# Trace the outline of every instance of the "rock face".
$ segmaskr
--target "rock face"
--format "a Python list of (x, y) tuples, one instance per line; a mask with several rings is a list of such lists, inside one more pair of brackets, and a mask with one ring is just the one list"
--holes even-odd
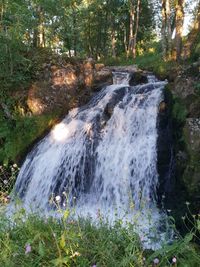
[(186, 121), (184, 128), (184, 134), (185, 140), (187, 147), (187, 151), (189, 155), (189, 163), (186, 167), (183, 177), (186, 187), (191, 197), (194, 197), (195, 199), (200, 201), (200, 194), (199, 196), (200, 188), (200, 118), (187, 118)]
[(62, 110), (66, 114), (67, 110), (85, 104), (91, 97), (95, 91), (99, 90), (103, 87), (113, 83), (112, 74), (113, 71), (125, 72), (129, 72), (131, 76), (130, 85), (135, 85), (143, 83), (147, 83), (147, 77), (146, 73), (140, 70), (135, 65), (129, 66), (106, 67), (102, 64), (97, 64), (91, 59), (88, 60), (71, 63), (63, 61), (61, 62), (54, 62), (43, 65), (35, 83), (30, 86), (27, 103), (31, 112), (36, 115), (44, 114)]
[(99, 89), (103, 85), (107, 85), (112, 83), (112, 72), (107, 69), (102, 70), (103, 66), (100, 66), (100, 64), (96, 65), (92, 59), (88, 59), (88, 60), (74, 64), (70, 63), (44, 64), (44, 65), (38, 80), (31, 86), (29, 90), (27, 103), (29, 108), (33, 114), (39, 115), (45, 113), (50, 113), (56, 111), (63, 110), (65, 113), (69, 109), (85, 103), (90, 98), (94, 91)]
[(200, 129), (200, 92), (199, 88), (200, 82), (200, 76), (199, 67), (191, 65), (187, 70), (177, 77), (171, 86), (171, 91), (173, 95), (173, 103), (172, 107), (174, 140), (175, 144), (175, 165), (176, 195), (179, 194), (182, 199), (191, 201), (191, 208), (196, 208), (200, 202)]
[(162, 198), (164, 194), (170, 194), (173, 189), (173, 179), (172, 175), (173, 167), (173, 148), (172, 127), (170, 115), (170, 106), (168, 102), (169, 101), (166, 94), (164, 96), (164, 100), (160, 103), (157, 124), (158, 133), (157, 146), (157, 166), (159, 177), (158, 199), (158, 203), (162, 203)]

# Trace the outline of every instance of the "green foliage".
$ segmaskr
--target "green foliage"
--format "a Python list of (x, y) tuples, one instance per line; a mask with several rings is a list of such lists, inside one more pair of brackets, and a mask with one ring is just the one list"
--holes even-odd
[(27, 150), (33, 142), (43, 135), (55, 122), (55, 121), (58, 116), (57, 114), (50, 114), (52, 115), (32, 116), (16, 116), (11, 120), (5, 119), (2, 115), (0, 118), (0, 141), (2, 144), (0, 150), (0, 162), (4, 162), (6, 165), (10, 161), (14, 162), (21, 159), (23, 155), (27, 152)]
[(27, 215), (24, 209), (20, 209), (10, 218), (6, 217), (3, 211), (0, 214), (0, 262), (1, 266), (10, 267), (21, 266), (25, 267), (40, 266), (70, 266), (77, 266), (82, 267), (95, 265), (109, 267), (118, 266), (129, 267), (127, 266), (143, 267), (141, 266), (151, 267), (154, 259), (158, 258), (160, 262), (159, 266), (164, 267), (171, 266), (172, 258), (176, 256), (177, 262), (177, 266), (186, 267), (198, 267), (200, 263), (200, 257), (198, 253), (198, 249), (192, 243), (194, 238), (199, 232), (200, 218), (196, 217), (194, 221), (194, 229), (183, 238), (179, 237), (170, 244), (163, 244), (162, 248), (156, 251), (146, 250), (142, 248), (138, 235), (134, 232), (134, 228), (131, 224), (125, 228), (120, 221), (116, 221), (112, 227), (98, 219), (97, 224), (93, 224), (90, 220), (85, 220), (81, 219), (74, 221), (71, 217), (69, 210), (62, 211), (62, 215), (59, 220), (51, 217), (45, 217), (43, 218), (36, 214)]
[(173, 100), (172, 114), (172, 118), (174, 122), (177, 127), (180, 127), (184, 125), (186, 119), (187, 111), (185, 106), (182, 102), (180, 98), (176, 97), (174, 97)]
[[(136, 65), (140, 68), (146, 70), (151, 71), (159, 77), (159, 78), (164, 79), (169, 78), (172, 72), (176, 72), (176, 71), (179, 67), (178, 63), (177, 63), (173, 61), (164, 61), (162, 57), (161, 49), (161, 45), (160, 42), (148, 42), (150, 43), (145, 43), (146, 49), (144, 50), (140, 47), (140, 43), (138, 44), (138, 54), (142, 53), (134, 59), (132, 58), (127, 58), (125, 54), (115, 58), (111, 57), (102, 58), (100, 61), (106, 65), (111, 65), (109, 66), (116, 65), (131, 65), (135, 64)], [(142, 52), (140, 52), (140, 48)]]
[(200, 82), (196, 82), (195, 87), (195, 92), (199, 97), (200, 95)]
[(150, 52), (141, 56), (139, 56), (135, 59), (134, 63), (137, 64), (140, 68), (148, 70), (153, 72), (159, 77), (162, 79), (165, 79), (169, 77), (170, 73), (178, 67), (178, 65), (176, 62), (172, 61), (164, 61), (162, 58), (162, 54), (155, 51), (156, 52)]
[(8, 165), (4, 164), (5, 165), (0, 165), (0, 205), (4, 204), (9, 202), (9, 198), (8, 196), (13, 188), (14, 184), (16, 180), (17, 175), (19, 171), (17, 164)]

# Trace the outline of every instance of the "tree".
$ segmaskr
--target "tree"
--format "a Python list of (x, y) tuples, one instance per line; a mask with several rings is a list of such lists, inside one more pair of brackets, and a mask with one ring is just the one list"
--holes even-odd
[(177, 0), (176, 5), (176, 15), (175, 26), (176, 30), (175, 41), (175, 58), (178, 62), (179, 61), (181, 57), (182, 45), (182, 34), (183, 30), (184, 14), (184, 10), (185, 0)]
[(172, 42), (171, 41), (172, 35), (170, 18), (171, 12), (170, 5), (170, 1), (168, 0), (162, 0), (162, 27), (161, 32), (163, 56), (164, 59), (167, 59), (171, 57)]
[(139, 23), (140, 7), (140, 0), (138, 0), (137, 3), (136, 18), (136, 23), (134, 36), (133, 41), (133, 58), (137, 57), (136, 56), (136, 46), (137, 38)]

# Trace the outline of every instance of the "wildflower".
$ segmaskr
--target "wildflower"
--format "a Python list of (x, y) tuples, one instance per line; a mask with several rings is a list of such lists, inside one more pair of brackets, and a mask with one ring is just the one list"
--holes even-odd
[(61, 197), (59, 195), (55, 197), (56, 202), (59, 203), (60, 203), (61, 199)]
[(166, 210), (170, 213), (172, 211), (169, 209)]
[(154, 266), (157, 266), (159, 263), (159, 259), (157, 258), (156, 257), (153, 261)]
[(13, 164), (13, 167), (16, 168), (17, 168), (17, 164)]
[(140, 237), (141, 242), (145, 241), (144, 240), (144, 236), (142, 234)]
[(3, 182), (6, 186), (8, 184), (8, 180), (4, 180)]
[(82, 255), (78, 252), (74, 252), (70, 257), (70, 258), (74, 258), (74, 257)]
[(53, 237), (56, 238), (56, 235), (53, 231)]
[(185, 203), (188, 207), (190, 204), (190, 202), (186, 201)]
[(95, 264), (93, 265), (91, 266), (93, 267), (97, 267), (97, 265)]
[(26, 244), (25, 249), (25, 254), (26, 254), (30, 253), (32, 249), (30, 244)]
[(172, 263), (174, 266), (177, 262), (177, 258), (174, 256), (172, 259)]
[(97, 218), (100, 218), (101, 217), (101, 213), (99, 208), (97, 211)]
[(180, 217), (183, 219), (181, 220), (185, 220), (185, 216)]

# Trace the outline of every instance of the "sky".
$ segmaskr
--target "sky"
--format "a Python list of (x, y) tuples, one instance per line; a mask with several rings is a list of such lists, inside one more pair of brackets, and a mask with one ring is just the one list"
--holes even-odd
[[(189, 27), (191, 23), (192, 16), (186, 8), (185, 10), (185, 16), (183, 30), (183, 36), (187, 35), (189, 31)], [(187, 4), (192, 11), (195, 7), (195, 1), (191, 0), (186, 0), (186, 6)]]

